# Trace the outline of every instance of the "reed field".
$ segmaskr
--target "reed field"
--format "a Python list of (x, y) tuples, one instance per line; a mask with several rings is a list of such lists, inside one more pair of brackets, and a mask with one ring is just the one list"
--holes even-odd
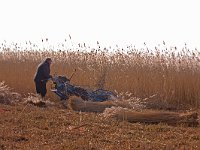
[[(70, 77), (75, 68), (77, 70), (71, 81), (74, 84), (92, 88), (96, 88), (100, 85), (104, 85), (104, 88), (117, 92), (119, 95), (123, 93), (123, 95), (131, 97), (147, 98), (152, 97), (156, 100), (175, 105), (175, 106), (180, 107), (183, 105), (198, 107), (200, 103), (200, 52), (196, 49), (189, 49), (186, 44), (183, 48), (170, 47), (165, 45), (165, 43), (151, 50), (146, 46), (142, 49), (138, 49), (133, 46), (129, 46), (124, 49), (117, 47), (113, 48), (112, 53), (110, 52), (112, 48), (101, 48), (98, 42), (98, 47), (94, 49), (88, 48), (84, 45), (80, 45), (75, 50), (62, 48), (56, 50), (45, 48), (39, 49), (32, 44), (23, 49), (17, 46), (17, 42), (13, 47), (2, 43), (0, 54), (0, 81), (5, 81), (5, 83), (15, 91), (23, 95), (27, 95), (29, 93), (35, 93), (35, 89), (33, 79), (38, 64), (47, 57), (51, 57), (53, 61), (51, 69), (51, 74), (64, 75)], [(48, 97), (55, 99), (54, 95), (48, 90)], [(47, 87), (50, 88), (50, 82)]]
[[(3, 42), (0, 47), (0, 149), (36, 149), (91, 150), (136, 149), (140, 150), (147, 149), (169, 150), (174, 149), (200, 149), (200, 132), (198, 116), (199, 112), (200, 96), (200, 60), (200, 53), (197, 49), (191, 50), (186, 45), (182, 48), (165, 46), (165, 42), (152, 50), (145, 46), (142, 50), (133, 46), (129, 46), (123, 49), (118, 47), (110, 48), (102, 48), (98, 42), (97, 47), (93, 49), (80, 44), (78, 48), (68, 49), (64, 46), (59, 49), (53, 49), (48, 47), (40, 48), (29, 42), (24, 49), (17, 44), (8, 45)], [(25, 103), (27, 99), (31, 102), (38, 97), (29, 96), (34, 94), (35, 90), (33, 78), (37, 67), (46, 57), (51, 57), (53, 61), (51, 68), (51, 74), (64, 75), (70, 77), (76, 68), (76, 71), (71, 81), (72, 84), (78, 85), (91, 88), (104, 88), (116, 92), (119, 97), (119, 101), (93, 102), (85, 102), (78, 98), (70, 98), (68, 104), (72, 107), (65, 109), (60, 105), (58, 97), (50, 91), (51, 86), (51, 82), (48, 83), (48, 89), (46, 101), (47, 107), (32, 105), (35, 103)], [(175, 112), (167, 110), (161, 110), (169, 107), (173, 106)], [(189, 124), (195, 123), (195, 126), (183, 125), (184, 121)], [(180, 114), (185, 112), (189, 112), (189, 116)]]

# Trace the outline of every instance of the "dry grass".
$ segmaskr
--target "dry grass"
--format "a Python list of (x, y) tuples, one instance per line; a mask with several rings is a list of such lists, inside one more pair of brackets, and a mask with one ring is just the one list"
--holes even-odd
[[(152, 53), (151, 51), (144, 53), (133, 47), (128, 47), (125, 51), (118, 49), (114, 55), (108, 55), (107, 49), (101, 50), (98, 49), (91, 52), (71, 51), (63, 50), (56, 52), (46, 49), (43, 51), (30, 48), (23, 51), (18, 51), (18, 47), (11, 48), (3, 44), (0, 53), (0, 81), (4, 81), (12, 90), (2, 82), (0, 88), (0, 100), (5, 100), (9, 102), (13, 100), (12, 91), (16, 91), (26, 98), (26, 103), (15, 103), (15, 105), (0, 105), (0, 149), (70, 149), (74, 150), (81, 149), (97, 150), (101, 149), (105, 150), (120, 149), (200, 149), (200, 127), (193, 128), (181, 126), (167, 126), (166, 124), (150, 125), (126, 122), (123, 116), (117, 116), (123, 120), (121, 122), (114, 119), (105, 117), (101, 114), (93, 113), (77, 112), (67, 109), (62, 109), (56, 104), (49, 103), (49, 107), (37, 107), (29, 103), (35, 98), (28, 96), (28, 93), (35, 93), (33, 78), (37, 66), (46, 56), (51, 57), (54, 61), (52, 68), (52, 73), (63, 74), (70, 76), (76, 67), (77, 72), (73, 78), (72, 83), (84, 86), (88, 86), (94, 88), (100, 83), (105, 83), (105, 89), (116, 90), (121, 98), (130, 100), (134, 97), (136, 97), (135, 109), (140, 109), (141, 104), (149, 104), (145, 107), (151, 108), (170, 109), (173, 107), (178, 108), (190, 106), (199, 107), (200, 76), (199, 63), (199, 52), (196, 50), (190, 50), (186, 47), (178, 52), (176, 48), (156, 48), (157, 50)], [(47, 92), (51, 102), (57, 100), (54, 94)], [(113, 102), (104, 102), (110, 107), (114, 105)], [(99, 110), (103, 111), (106, 107), (103, 105)], [(122, 100), (121, 106), (127, 106)]]
[(138, 111), (125, 108), (117, 107), (119, 108), (113, 107), (109, 108), (106, 108), (105, 112), (104, 110), (104, 115), (109, 118), (115, 118), (122, 121), (127, 121), (133, 123), (138, 123), (138, 122), (142, 123), (153, 124), (164, 123), (170, 125), (182, 125), (195, 127), (199, 125), (198, 120), (198, 114), (195, 112), (190, 112), (184, 113), (176, 112), (164, 111), (146, 110)]
[(127, 100), (123, 100), (109, 101), (101, 102), (83, 101), (81, 98), (77, 97), (71, 97), (68, 102), (68, 104), (69, 108), (75, 111), (86, 112), (104, 113), (102, 114), (109, 119), (110, 118), (114, 118), (123, 121), (127, 121), (132, 123), (136, 123), (138, 122), (143, 123), (154, 124), (163, 123), (171, 125), (179, 125), (181, 124), (187, 126), (193, 126), (195, 127), (199, 125), (198, 118), (198, 114), (195, 112), (189, 112), (185, 113), (165, 111), (151, 110), (146, 109), (146, 105), (145, 104), (137, 103), (137, 101), (133, 101), (131, 102)]
[[(53, 58), (52, 74), (56, 73), (58, 74), (70, 76), (75, 68), (78, 70), (72, 80), (72, 83), (84, 86), (88, 86), (94, 88), (100, 83), (105, 83), (105, 88), (119, 93), (132, 93), (129, 96), (139, 97), (143, 99), (155, 95), (154, 97), (156, 101), (161, 101), (166, 104), (172, 104), (173, 106), (180, 107), (183, 105), (191, 105), (197, 107), (199, 106), (200, 90), (200, 79), (199, 81), (200, 71), (199, 54), (198, 50), (189, 50), (186, 46), (182, 49), (171, 48), (164, 46), (151, 51), (146, 48), (142, 51), (139, 50), (133, 47), (129, 47), (124, 50), (117, 48), (114, 54), (110, 55), (109, 56), (108, 49), (93, 49), (91, 52), (63, 50), (56, 52), (52, 50), (46, 49), (42, 51), (37, 49), (26, 49), (23, 51), (18, 51), (18, 48), (9, 48), (5, 46), (1, 48), (0, 61), (0, 80), (5, 82), (16, 91), (22, 94), (33, 93), (35, 92), (33, 80), (33, 77), (38, 64), (47, 56)], [(57, 98), (49, 92), (48, 94), (51, 99)]]
[(104, 112), (106, 108), (110, 108), (114, 106), (116, 107), (127, 108), (136, 110), (140, 110), (145, 108), (145, 105), (144, 105), (140, 103), (136, 100), (135, 99), (133, 100), (110, 100), (102, 102), (100, 102), (84, 101), (80, 98), (75, 96), (74, 97), (70, 97), (69, 101), (68, 99), (68, 104), (69, 108), (75, 111), (87, 112), (91, 112), (102, 113)]
[(53, 150), (57, 149), (84, 150), (102, 150), (125, 149), (127, 150), (136, 149), (140, 150), (145, 149), (153, 149), (157, 150), (164, 149), (194, 149), (198, 150), (200, 147), (200, 127), (195, 128), (179, 126), (176, 127), (163, 124), (154, 125), (150, 125), (135, 123), (129, 123), (124, 121), (120, 122), (115, 120), (106, 118), (102, 115), (92, 113), (74, 112), (70, 110), (53, 107), (42, 108), (31, 105), (18, 105), (14, 106), (6, 105), (0, 105), (0, 149), (4, 150), (17, 149), (25, 150), (30, 149), (44, 149)]
[(0, 104), (12, 104), (20, 101), (21, 99), (21, 95), (15, 92), (12, 92), (10, 88), (6, 85), (5, 84), (4, 82), (0, 82)]

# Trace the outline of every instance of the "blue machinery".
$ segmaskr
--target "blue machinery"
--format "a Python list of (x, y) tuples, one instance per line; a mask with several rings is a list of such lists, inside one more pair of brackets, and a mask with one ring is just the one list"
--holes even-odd
[(64, 76), (54, 76), (52, 80), (54, 84), (54, 87), (50, 90), (59, 96), (61, 100), (66, 100), (71, 96), (76, 96), (80, 97), (84, 100), (89, 101), (87, 100), (93, 101), (100, 102), (108, 100), (112, 100), (117, 98), (117, 95), (114, 93), (110, 91), (102, 89), (93, 90), (89, 89), (81, 88), (83, 87), (73, 85), (71, 84), (69, 79)]

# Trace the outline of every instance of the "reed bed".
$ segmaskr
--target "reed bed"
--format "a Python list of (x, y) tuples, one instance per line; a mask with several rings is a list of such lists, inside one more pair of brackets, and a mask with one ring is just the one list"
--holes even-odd
[[(100, 86), (118, 93), (124, 96), (123, 98), (126, 99), (132, 97), (138, 97), (142, 99), (148, 98), (153, 96), (156, 101), (161, 101), (168, 104), (172, 104), (178, 107), (187, 106), (199, 107), (200, 101), (200, 53), (197, 49), (191, 50), (186, 45), (182, 48), (172, 47), (167, 46), (164, 44), (154, 48), (153, 50), (145, 46), (143, 49), (139, 49), (133, 46), (129, 46), (124, 49), (117, 47), (111, 49), (109, 48), (102, 48), (98, 44), (98, 47), (94, 49), (86, 47), (82, 47), (71, 49), (66, 49), (65, 47), (58, 49), (53, 49), (49, 48), (40, 49), (31, 43), (27, 48), (21, 48), (16, 44), (13, 46), (8, 46), (2, 42), (0, 49), (0, 81), (4, 81), (9, 87), (23, 95), (27, 95), (29, 93), (35, 93), (33, 78), (38, 64), (46, 57), (52, 57), (53, 63), (51, 70), (51, 74), (67, 75), (68, 77), (72, 74), (74, 69), (78, 70), (70, 82), (77, 85), (86, 86), (92, 88), (96, 88)], [(47, 96), (54, 100), (56, 97), (49, 91)], [(47, 87), (50, 88), (50, 82)]]
[(164, 123), (170, 125), (182, 125), (187, 126), (196, 127), (199, 125), (198, 118), (198, 113), (194, 112), (181, 113), (175, 112), (166, 111), (144, 110), (139, 112), (134, 110), (120, 107), (112, 107), (110, 108), (106, 108), (103, 114), (104, 114), (105, 117), (109, 118), (114, 118), (118, 120), (124, 121), (125, 120), (132, 123), (136, 123), (141, 122), (139, 123), (155, 124)]

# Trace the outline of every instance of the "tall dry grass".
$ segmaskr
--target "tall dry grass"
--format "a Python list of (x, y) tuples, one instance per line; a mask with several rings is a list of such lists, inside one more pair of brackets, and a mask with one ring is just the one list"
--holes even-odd
[[(142, 50), (131, 46), (124, 49), (116, 47), (113, 54), (109, 53), (109, 49), (105, 48), (90, 49), (90, 52), (84, 51), (88, 47), (81, 47), (77, 50), (72, 51), (72, 50), (61, 49), (57, 51), (46, 49), (40, 50), (35, 47), (30, 47), (23, 50), (16, 46), (14, 47), (9, 47), (3, 44), (2, 43), (0, 54), (0, 81), (3, 81), (17, 92), (24, 94), (35, 92), (33, 78), (37, 66), (44, 58), (49, 57), (53, 58), (53, 63), (51, 71), (52, 75), (53, 73), (70, 76), (75, 68), (78, 69), (71, 82), (80, 85), (95, 88), (101, 78), (101, 82), (105, 82), (105, 86), (104, 88), (117, 91), (119, 93), (131, 93), (126, 95), (143, 98), (147, 98), (153, 95), (155, 99), (178, 106), (185, 105), (199, 106), (200, 102), (200, 63), (199, 59), (200, 53), (197, 49), (193, 50), (188, 49), (186, 45), (180, 49), (163, 45), (152, 50), (150, 50), (146, 47)], [(54, 99), (55, 97), (52, 93), (48, 92), (48, 96)]]

